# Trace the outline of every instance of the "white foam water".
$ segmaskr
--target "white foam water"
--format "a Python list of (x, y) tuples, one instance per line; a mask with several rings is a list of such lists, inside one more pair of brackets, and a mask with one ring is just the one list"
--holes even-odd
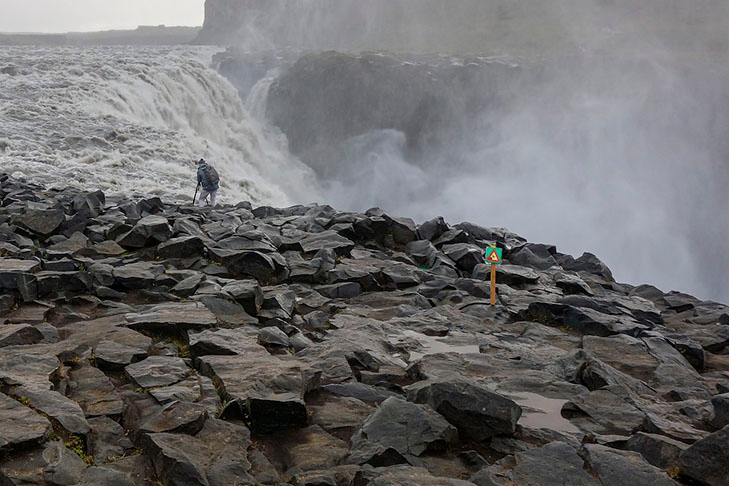
[(196, 161), (203, 156), (217, 168), (221, 176), (220, 202), (234, 203), (242, 200), (280, 206), (315, 201), (320, 191), (312, 171), (288, 152), (286, 140), (277, 132), (260, 124), (244, 107), (235, 88), (209, 66), (216, 48), (183, 46), (167, 47), (115, 47), (0, 47), (0, 171), (52, 186), (73, 186), (128, 196), (135, 194), (158, 195), (170, 201), (191, 202), (195, 187)]

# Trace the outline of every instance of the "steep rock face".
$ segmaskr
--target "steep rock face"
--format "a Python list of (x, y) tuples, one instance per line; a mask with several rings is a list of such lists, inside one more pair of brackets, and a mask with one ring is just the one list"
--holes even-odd
[(515, 77), (521, 69), (515, 66), (476, 59), (466, 61), (468, 66), (451, 64), (450, 59), (402, 57), (364, 54), (360, 56), (331, 52), (303, 56), (272, 85), (268, 96), (267, 117), (287, 135), (290, 150), (322, 175), (333, 177), (332, 170), (340, 170), (341, 144), (351, 138), (376, 130), (397, 130), (405, 136), (406, 150), (422, 155), (433, 147), (462, 142), (485, 109), (496, 109), (512, 96), (511, 92), (498, 93), (496, 87)]
[(517, 3), (507, 0), (460, 0), (454, 3), (434, 0), (248, 0), (206, 0), (205, 22), (196, 42), (206, 44), (243, 45), (249, 48), (276, 48), (292, 46), (307, 49), (378, 50), (405, 51), (503, 53), (518, 54), (578, 51), (599, 46), (607, 51), (651, 38), (659, 38), (675, 49), (695, 49), (703, 40), (712, 51), (719, 52), (729, 45), (724, 26), (729, 16), (729, 7), (721, 0), (697, 0), (693, 9), (686, 9), (683, 0), (618, 0), (585, 2), (577, 0), (525, 0)]

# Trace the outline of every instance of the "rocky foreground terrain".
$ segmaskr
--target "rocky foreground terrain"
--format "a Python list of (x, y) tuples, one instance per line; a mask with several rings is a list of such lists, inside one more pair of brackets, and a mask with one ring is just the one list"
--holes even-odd
[[(509, 231), (464, 223), (451, 226), (438, 217), (420, 225), (373, 208), (364, 214), (339, 212), (327, 206), (251, 207), (248, 203), (204, 209), (168, 204), (156, 198), (132, 200), (35, 185), (0, 176), (0, 484), (4, 485), (501, 485), (729, 485), (729, 308), (676, 292), (665, 293), (647, 284), (635, 287), (615, 282), (608, 268), (590, 253), (575, 259), (548, 245), (530, 243)], [(489, 267), (483, 263), (484, 248), (492, 243), (504, 248), (505, 265), (498, 267), (498, 305), (489, 306)]]

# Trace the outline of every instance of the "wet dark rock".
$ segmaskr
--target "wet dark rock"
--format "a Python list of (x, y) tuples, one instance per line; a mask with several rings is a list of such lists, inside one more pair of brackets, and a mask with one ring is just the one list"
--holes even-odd
[(71, 485), (78, 484), (88, 466), (77, 454), (58, 441), (51, 441), (46, 446), (42, 454), (43, 459), (46, 463), (43, 472), (44, 479), (51, 484), (64, 485)]
[(200, 358), (198, 367), (201, 373), (212, 378), (215, 382), (220, 384), (221, 392), (227, 402), (223, 417), (240, 417), (247, 416), (254, 431), (268, 431), (283, 428), (307, 426), (308, 420), (306, 405), (303, 399), (306, 393), (319, 387), (319, 379), (321, 372), (292, 360), (262, 355), (257, 353), (252, 355), (218, 356), (204, 356)]
[(580, 453), (602, 484), (646, 484), (661, 486), (677, 486), (677, 482), (670, 478), (666, 472), (646, 462), (640, 454), (628, 451), (622, 451), (595, 444), (589, 444), (584, 446)]
[[(130, 201), (66, 189), (47, 195), (38, 187), (0, 177), (0, 388), (5, 406), (2, 435), (18, 432), (0, 459), (0, 482), (145, 485), (156, 481), (168, 484), (357, 484), (674, 484), (662, 468), (689, 484), (725, 485), (724, 429), (729, 388), (729, 307), (678, 293), (614, 282), (607, 268), (592, 254), (575, 259), (501, 229), (464, 223), (451, 227), (440, 217), (419, 226), (373, 207), (362, 215), (317, 205), (254, 208), (248, 204), (205, 209), (165, 204), (160, 200)], [(55, 232), (42, 236), (14, 223), (29, 211), (52, 211), (61, 205), (69, 216)], [(52, 423), (60, 435), (77, 435), (95, 462), (91, 468), (44, 439)], [(483, 263), (483, 249), (492, 243), (504, 248), (506, 264), (497, 267), (497, 305), (490, 306), (490, 266)], [(489, 425), (496, 410), (487, 397), (498, 397), (506, 406), (498, 428)]]
[(70, 373), (70, 379), (68, 397), (79, 404), (86, 417), (113, 416), (121, 416), (124, 405), (114, 386), (107, 376), (100, 370), (91, 366), (85, 365), (73, 369)]
[(120, 285), (122, 288), (132, 290), (149, 288), (154, 287), (157, 276), (163, 274), (165, 269), (163, 265), (155, 262), (136, 262), (112, 268), (112, 275), (116, 284)]
[(97, 367), (104, 371), (122, 371), (128, 365), (145, 359), (149, 354), (150, 349), (142, 349), (113, 342), (107, 341), (102, 341), (94, 348), (94, 353)]
[(729, 440), (729, 425), (697, 442), (681, 453), (680, 458), (680, 469), (682, 474), (712, 486), (726, 486), (729, 482), (726, 465), (729, 461), (729, 449), (725, 446)]
[(10, 453), (29, 448), (44, 442), (52, 431), (50, 422), (32, 409), (5, 395), (0, 393), (0, 419), (3, 424), (2, 431), (0, 431), (0, 456), (4, 456)]
[(91, 430), (88, 436), (87, 443), (87, 448), (88, 452), (94, 459), (94, 463), (98, 465), (113, 462), (133, 450), (134, 446), (119, 423), (105, 416), (99, 416), (88, 420)]
[(268, 283), (279, 280), (285, 279), (289, 274), (289, 270), (285, 260), (280, 254), (275, 253), (265, 254), (260, 252), (237, 250), (230, 250), (211, 248), (209, 250), (212, 260), (218, 262), (233, 276), (239, 278), (252, 277), (263, 283)]
[(141, 330), (170, 335), (177, 335), (191, 329), (206, 329), (214, 326), (218, 323), (215, 316), (205, 305), (194, 302), (185, 302), (183, 303), (169, 303), (150, 306), (140, 312), (125, 314), (125, 318), (132, 329)]
[(574, 448), (563, 442), (555, 441), (544, 446), (511, 456), (483, 469), (471, 477), (470, 481), (480, 486), (509, 485), (539, 485), (558, 484), (567, 482), (571, 485), (580, 486), (597, 486), (603, 484), (585, 470), (583, 460)]
[(159, 410), (147, 418), (139, 427), (139, 431), (143, 433), (159, 433), (164, 432), (194, 435), (198, 433), (202, 428), (205, 422), (209, 417), (207, 410), (203, 405), (194, 403), (175, 401), (168, 403)]
[(520, 407), (513, 401), (507, 398), (470, 383), (464, 382), (422, 382), (408, 388), (408, 400), (417, 403), (426, 404), (439, 413), (450, 423), (458, 429), (461, 438), (470, 439), (478, 442), (499, 434), (513, 434), (522, 411)]
[(564, 270), (576, 272), (586, 272), (601, 277), (608, 282), (614, 282), (612, 274), (610, 270), (601, 260), (591, 253), (586, 252), (576, 259), (563, 255), (560, 258), (560, 264)]
[(193, 436), (165, 433), (147, 434), (143, 440), (143, 447), (151, 457), (157, 476), (168, 484), (186, 485), (235, 484), (255, 484), (255, 479), (247, 473), (252, 468), (247, 458), (247, 450), (251, 444), (249, 431), (245, 427), (212, 419), (207, 421), (202, 429)]
[(19, 227), (25, 229), (31, 237), (39, 237), (44, 239), (60, 231), (66, 221), (66, 217), (62, 209), (28, 209), (23, 215), (18, 218), (17, 223)]
[(334, 251), (339, 256), (343, 256), (348, 255), (355, 245), (352, 241), (332, 231), (326, 231), (303, 238), (298, 242), (304, 254), (310, 254), (315, 253), (321, 250), (329, 249)]
[(22, 386), (15, 388), (12, 392), (12, 396), (22, 402), (32, 406), (34, 410), (53, 420), (65, 430), (69, 433), (84, 436), (90, 431), (90, 427), (80, 406), (76, 402), (57, 392), (34, 386)]
[(212, 355), (233, 355), (256, 354), (265, 355), (267, 350), (257, 343), (258, 329), (238, 328), (236, 329), (222, 329), (214, 331), (207, 330), (198, 333), (194, 332), (189, 332), (189, 342), (191, 355), (197, 357)]
[(147, 388), (165, 386), (180, 382), (188, 375), (190, 369), (182, 359), (177, 357), (157, 356), (151, 356), (137, 363), (131, 364), (125, 367), (125, 374), (140, 387)]
[(43, 333), (33, 326), (25, 324), (8, 324), (6, 325), (0, 326), (0, 347), (15, 345), (26, 345), (38, 343), (44, 340), (44, 337)]
[(369, 464), (376, 467), (408, 463), (412, 456), (419, 456), (427, 451), (442, 450), (458, 440), (458, 431), (442, 417), (427, 406), (411, 403), (392, 397), (384, 401), (378, 408), (363, 424), (361, 429), (353, 435), (351, 454), (347, 461), (351, 464)]
[(94, 466), (86, 469), (82, 476), (79, 486), (94, 486), (104, 484), (102, 485), (115, 486), (135, 486), (134, 482), (130, 476), (122, 472), (104, 467), (98, 467)]
[(467, 481), (445, 477), (436, 476), (430, 473), (427, 468), (401, 465), (386, 467), (373, 467), (365, 465), (355, 476), (353, 484), (366, 484), (374, 486), (383, 486), (394, 484), (412, 486), (418, 485), (427, 486), (470, 486), (474, 483)]
[(664, 436), (641, 432), (637, 432), (626, 442), (625, 449), (640, 453), (649, 463), (663, 470), (677, 468), (679, 467), (679, 457), (682, 451), (690, 447), (683, 442), (677, 441)]
[(157, 248), (157, 252), (160, 258), (166, 259), (171, 258), (186, 258), (186, 257), (202, 255), (204, 247), (202, 239), (196, 236), (180, 236), (182, 237), (173, 238), (159, 244)]
[(711, 420), (711, 425), (716, 428), (720, 429), (729, 425), (729, 392), (711, 398), (711, 403), (714, 409), (714, 414)]
[[(496, 265), (497, 283), (508, 285), (518, 288), (520, 286), (535, 284), (539, 281), (539, 273), (531, 268), (508, 264)], [(480, 263), (473, 269), (473, 278), (481, 280), (490, 280), (491, 265)]]
[(166, 218), (158, 215), (149, 215), (141, 219), (127, 232), (116, 238), (116, 242), (123, 247), (128, 248), (142, 248), (149, 245), (152, 242), (162, 243), (167, 241), (171, 238), (173, 233), (170, 225)]

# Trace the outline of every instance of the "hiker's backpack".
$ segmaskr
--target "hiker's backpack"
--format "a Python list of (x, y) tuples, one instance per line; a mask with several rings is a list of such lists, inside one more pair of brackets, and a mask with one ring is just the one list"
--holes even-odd
[(206, 184), (203, 184), (209, 187), (218, 184), (220, 179), (218, 174), (215, 168), (211, 164), (207, 164), (203, 169), (203, 176), (205, 180)]

